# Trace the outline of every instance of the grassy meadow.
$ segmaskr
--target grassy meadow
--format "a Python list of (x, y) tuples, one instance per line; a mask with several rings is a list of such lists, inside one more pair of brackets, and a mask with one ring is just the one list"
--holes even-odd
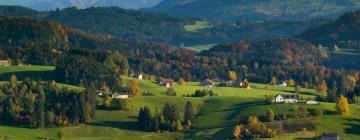
[(210, 22), (204, 21), (196, 21), (195, 24), (189, 25), (185, 25), (184, 27), (186, 31), (191, 32), (196, 32), (200, 30), (211, 28), (213, 27)]
[[(263, 84), (252, 84), (252, 88), (249, 90), (237, 88), (219, 87), (215, 87), (212, 89), (218, 96), (201, 98), (185, 97), (181, 95), (193, 93), (196, 90), (209, 89), (211, 88), (199, 86), (199, 82), (187, 82), (185, 86), (174, 85), (174, 88), (177, 93), (176, 97), (165, 95), (166, 87), (160, 86), (155, 81), (145, 80), (139, 80), (127, 77), (121, 77), (125, 85), (132, 80), (137, 80), (140, 87), (143, 91), (155, 93), (155, 96), (145, 96), (137, 98), (130, 98), (128, 101), (128, 109), (119, 111), (110, 111), (98, 110), (96, 120), (90, 123), (68, 128), (58, 128), (36, 129), (19, 126), (0, 125), (0, 136), (8, 136), (11, 140), (38, 139), (44, 137), (53, 139), (57, 139), (57, 133), (62, 131), (65, 135), (65, 139), (74, 140), (123, 140), (144, 139), (148, 140), (197, 139), (212, 139), (217, 140), (226, 139), (229, 135), (233, 126), (239, 123), (240, 118), (251, 115), (265, 115), (268, 108), (272, 108), (277, 114), (286, 114), (291, 112), (291, 110), (297, 106), (304, 106), (308, 108), (313, 109), (321, 107), (328, 112), (334, 112), (334, 103), (323, 103), (319, 105), (282, 104), (270, 105), (265, 104), (264, 95), (289, 94), (293, 94), (295, 88), (291, 87), (280, 87)], [(149, 133), (140, 131), (137, 126), (136, 122), (139, 108), (146, 106), (150, 107), (152, 112), (161, 111), (165, 103), (175, 104), (182, 113), (187, 101), (191, 101), (194, 105), (194, 109), (198, 112), (198, 116), (195, 122), (195, 128), (189, 132), (179, 133), (163, 132), (165, 133)], [(360, 139), (360, 109), (359, 105), (351, 105), (352, 114), (347, 116), (329, 115), (325, 115), (316, 119), (316, 133), (313, 131), (308, 131), (293, 133), (284, 133), (272, 139), (285, 139), (283, 140), (302, 138), (311, 138), (324, 132), (338, 132), (342, 134), (344, 139)], [(302, 89), (302, 95), (311, 98), (315, 98), (316, 91), (312, 89)], [(72, 85), (72, 88), (81, 89)], [(71, 85), (57, 84), (64, 86), (69, 86)]]

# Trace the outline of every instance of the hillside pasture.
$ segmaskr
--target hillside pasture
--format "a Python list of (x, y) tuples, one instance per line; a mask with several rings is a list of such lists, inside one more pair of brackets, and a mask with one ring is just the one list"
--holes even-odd
[[(212, 139), (216, 140), (228, 138), (234, 125), (239, 124), (241, 120), (250, 115), (257, 115), (262, 116), (266, 115), (267, 109), (272, 108), (276, 114), (291, 114), (293, 109), (299, 106), (303, 106), (309, 109), (323, 108), (327, 114), (317, 119), (316, 120), (316, 134), (318, 135), (322, 132), (339, 132), (347, 139), (360, 139), (359, 129), (360, 107), (357, 105), (351, 105), (352, 114), (348, 116), (342, 116), (334, 115), (334, 103), (322, 103), (318, 105), (292, 104), (279, 104), (269, 105), (264, 102), (264, 95), (289, 94), (294, 94), (294, 87), (280, 87), (269, 85), (252, 83), (253, 87), (249, 90), (237, 88), (221, 87), (210, 88), (199, 86), (199, 82), (187, 82), (185, 87), (175, 84), (174, 88), (179, 96), (169, 96), (165, 95), (166, 87), (160, 86), (155, 82), (150, 80), (139, 80), (127, 77), (121, 77), (125, 86), (130, 80), (136, 80), (143, 91), (154, 93), (156, 96), (144, 96), (137, 98), (130, 98), (128, 101), (128, 109), (119, 111), (112, 111), (98, 110), (96, 113), (96, 118), (93, 122), (74, 127), (60, 128), (35, 129), (21, 126), (11, 125), (0, 125), (0, 136), (7, 136), (11, 139), (38, 139), (42, 137), (57, 139), (57, 133), (62, 131), (65, 135), (65, 139), (84, 140), (110, 140), (117, 139), (121, 140), (134, 139), (164, 140), (181, 139), (194, 139), (205, 140)], [(184, 108), (187, 101), (191, 101), (194, 104), (194, 108), (198, 114), (197, 119), (193, 123), (195, 127), (192, 131), (182, 133), (176, 132), (150, 133), (141, 131), (137, 126), (137, 118), (138, 112), (141, 107), (147, 106), (151, 109), (152, 113), (162, 110), (165, 103), (175, 104), (182, 115)], [(287, 133), (286, 132), (272, 139), (282, 139), (286, 140), (290, 139), (307, 138), (311, 138), (315, 136), (315, 131), (303, 131), (305, 132)], [(182, 95), (193, 93), (196, 90), (202, 90), (204, 89), (213, 90), (219, 95), (212, 97), (183, 97)], [(314, 98), (317, 94), (315, 90), (311, 89), (302, 89), (304, 96)], [(60, 86), (72, 87), (78, 89), (82, 89), (78, 87), (62, 84), (57, 84)]]
[(187, 25), (184, 26), (185, 30), (189, 32), (198, 32), (199, 30), (208, 29), (213, 27), (210, 22), (204, 21), (196, 21), (195, 24)]

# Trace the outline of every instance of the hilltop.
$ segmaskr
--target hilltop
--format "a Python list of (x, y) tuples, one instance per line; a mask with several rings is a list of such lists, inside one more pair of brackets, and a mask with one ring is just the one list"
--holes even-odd
[(333, 19), (345, 12), (360, 9), (360, 2), (355, 0), (314, 0), (286, 0), (288, 1), (280, 0), (164, 0), (154, 7), (149, 10), (151, 10), (178, 16), (203, 17), (211, 20), (231, 22), (241, 20), (259, 21), (270, 20), (307, 20), (317, 18), (329, 18)]

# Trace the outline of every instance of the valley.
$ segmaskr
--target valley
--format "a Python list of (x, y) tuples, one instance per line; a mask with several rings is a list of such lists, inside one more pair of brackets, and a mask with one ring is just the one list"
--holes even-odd
[(91, 1), (75, 0), (61, 1), (43, 0), (37, 1), (29, 0), (25, 2), (0, 2), (0, 139), (9, 140), (178, 140), (225, 140), (258, 139), (273, 140), (314, 139), (355, 140), (360, 139), (360, 21), (360, 2), (353, 0), (308, 0), (290, 1), (268, 0), (148, 0), (144, 1), (114, 0), (99, 0)]

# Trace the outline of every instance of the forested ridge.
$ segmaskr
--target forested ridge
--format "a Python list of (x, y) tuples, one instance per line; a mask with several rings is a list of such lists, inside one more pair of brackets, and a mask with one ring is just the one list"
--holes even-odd
[(345, 12), (351, 11), (359, 9), (359, 1), (355, 0), (282, 0), (163, 0), (156, 6), (146, 10), (157, 11), (168, 14), (178, 16), (198, 17), (202, 17), (217, 21), (233, 22), (241, 19), (244, 20), (257, 21), (272, 20), (276, 19), (281, 20), (305, 20), (317, 18), (331, 18), (333, 19)]
[(209, 22), (210, 27), (206, 29), (202, 29), (195, 32), (187, 31), (183, 26), (190, 25), (194, 25), (198, 21), (208, 22), (204, 19), (198, 18), (175, 17), (169, 16), (164, 14), (131, 10), (127, 10), (115, 7), (93, 7), (84, 9), (72, 8), (60, 9), (52, 11), (43, 11), (41, 12), (21, 7), (11, 6), (0, 6), (0, 16), (29, 16), (38, 19), (49, 20), (53, 20), (73, 28), (79, 29), (86, 32), (96, 34), (103, 34), (115, 36), (127, 40), (136, 40), (156, 42), (171, 44), (178, 46), (190, 46), (200, 44), (209, 44), (216, 43), (233, 42), (241, 40), (257, 40), (270, 39), (278, 37), (290, 37), (300, 33), (309, 28), (313, 28), (328, 22), (328, 20), (318, 19), (303, 21), (283, 21), (273, 20), (261, 22), (245, 21), (240, 21), (231, 23)]

